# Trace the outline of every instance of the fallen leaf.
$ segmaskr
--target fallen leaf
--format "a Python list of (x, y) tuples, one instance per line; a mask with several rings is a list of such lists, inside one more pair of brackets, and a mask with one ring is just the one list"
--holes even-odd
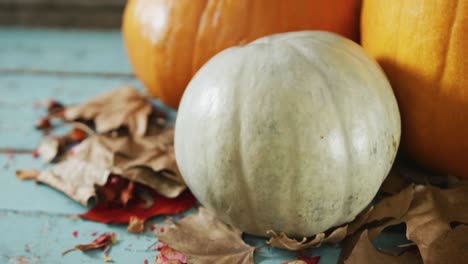
[(425, 263), (466, 263), (468, 259), (468, 226), (464, 225), (457, 225), (454, 229), (447, 232), (440, 236), (431, 243), (428, 247), (425, 254)]
[(27, 169), (23, 170), (16, 170), (16, 177), (21, 180), (36, 180), (39, 175), (39, 171), (35, 169)]
[(347, 234), (347, 226), (343, 226), (334, 229), (330, 234), (320, 233), (310, 239), (304, 237), (301, 241), (297, 241), (296, 239), (290, 238), (284, 233), (282, 232), (278, 234), (271, 230), (267, 231), (267, 234), (271, 236), (266, 243), (274, 247), (290, 250), (295, 250), (293, 251), (301, 250), (309, 248), (315, 248), (319, 247), (324, 243), (335, 243), (339, 242), (345, 238)]
[(39, 130), (50, 130), (52, 127), (52, 125), (49, 119), (47, 118), (40, 118), (36, 124), (35, 123), (35, 128)]
[(98, 165), (77, 159), (73, 158), (70, 158), (59, 163), (52, 167), (41, 172), (35, 179), (52, 187), (63, 192), (71, 198), (84, 205), (87, 205), (88, 200), (96, 195), (95, 190), (95, 185), (101, 186), (105, 184), (110, 174), (110, 171)]
[(86, 219), (103, 223), (128, 223), (133, 216), (143, 221), (153, 216), (169, 214), (175, 214), (183, 212), (194, 206), (196, 201), (192, 194), (189, 192), (185, 192), (176, 198), (171, 199), (161, 196), (152, 190), (151, 197), (153, 201), (152, 205), (149, 207), (146, 206), (147, 201), (141, 199), (137, 199), (127, 207), (123, 207), (119, 205), (115, 206), (110, 205), (100, 202), (94, 207), (85, 213), (80, 215), (82, 217)]
[(141, 136), (145, 134), (147, 129), (148, 119), (153, 110), (150, 102), (147, 97), (141, 94), (134, 87), (125, 86), (102, 94), (90, 100), (83, 104), (76, 106), (66, 107), (64, 114), (66, 120), (74, 120), (81, 119), (94, 121), (97, 132), (102, 133), (117, 129), (122, 126), (127, 126), (132, 135)]
[(156, 257), (156, 263), (159, 264), (183, 264), (187, 263), (187, 259), (185, 255), (173, 249), (166, 245), (165, 245), (158, 249), (160, 251), (158, 255)]
[(138, 217), (133, 216), (131, 217), (130, 218), (129, 223), (127, 229), (128, 232), (133, 233), (140, 233), (144, 232), (145, 229), (144, 224), (144, 220), (139, 219)]
[[(392, 263), (413, 263), (405, 260), (411, 256), (405, 253), (401, 256), (392, 256), (381, 252), (377, 252), (370, 242), (376, 238), (386, 227), (405, 223), (407, 238), (416, 244), (424, 263), (461, 263), (467, 258), (462, 254), (455, 254), (466, 249), (468, 230), (464, 225), (468, 224), (468, 183), (451, 189), (442, 189), (432, 186), (410, 186), (399, 193), (381, 201), (373, 207), (378, 209), (370, 212), (367, 221), (356, 234), (360, 235), (358, 240), (355, 235), (348, 238), (340, 257), (346, 264), (351, 258), (356, 263), (360, 263), (366, 254), (376, 254), (380, 255), (389, 261), (397, 261)], [(462, 223), (453, 229), (453, 223)], [(448, 258), (454, 260), (447, 262)]]
[[(416, 186), (415, 191), (414, 198), (412, 202), (411, 207), (405, 217), (404, 221), (406, 222), (408, 239), (415, 242), (418, 246), (424, 261), (441, 261), (443, 260), (432, 259), (428, 257), (431, 253), (429, 249), (432, 243), (436, 241), (442, 236), (447, 236), (447, 233), (452, 232), (451, 223), (457, 222), (459, 223), (468, 224), (468, 184), (451, 189), (442, 189), (430, 186)], [(460, 229), (460, 232), (467, 229)], [(468, 232), (464, 234), (468, 237)], [(451, 240), (452, 242), (457, 240)]]
[(198, 214), (188, 216), (181, 220), (170, 225), (156, 233), (157, 238), (162, 242), (185, 255), (187, 258), (187, 263), (217, 263), (224, 264), (236, 263), (243, 264), (250, 264), (254, 263), (253, 253), (255, 248), (248, 245), (241, 238), (241, 231), (225, 224), (216, 218), (204, 208), (200, 208)]
[[(405, 188), (395, 195), (383, 198), (374, 206), (370, 207), (368, 211), (358, 216), (353, 222), (349, 223), (348, 235), (352, 234), (363, 227), (367, 227), (370, 225), (376, 225), (377, 221), (377, 228), (382, 227), (380, 231), (392, 223), (397, 224), (402, 222), (401, 218), (405, 215), (409, 208), (414, 194), (414, 186), (410, 185)], [(379, 232), (371, 232), (370, 235), (372, 241)]]
[(73, 157), (79, 159), (98, 164), (114, 173), (130, 180), (148, 186), (164, 196), (171, 198), (177, 197), (181, 193), (186, 190), (186, 186), (180, 174), (175, 160), (173, 147), (174, 137), (174, 133), (173, 128), (160, 128), (157, 133), (139, 138), (132, 138), (127, 136), (113, 137), (102, 135), (96, 135), (90, 137), (74, 148), (74, 152)]
[(83, 251), (87, 251), (95, 249), (103, 249), (104, 251), (104, 262), (107, 259), (105, 258), (110, 259), (107, 254), (107, 253), (112, 245), (116, 243), (117, 241), (115, 237), (115, 233), (103, 233), (95, 239), (90, 243), (86, 244), (79, 244), (74, 246), (74, 248), (69, 249), (63, 252), (62, 255), (64, 255), (72, 251), (78, 250)]
[(346, 264), (364, 264), (368, 263), (389, 264), (406, 264), (421, 263), (420, 258), (417, 256), (409, 253), (405, 253), (401, 256), (396, 256), (387, 254), (380, 251), (374, 248), (374, 247), (369, 239), (367, 230), (364, 230), (359, 236), (359, 238), (352, 252), (348, 258), (343, 262)]

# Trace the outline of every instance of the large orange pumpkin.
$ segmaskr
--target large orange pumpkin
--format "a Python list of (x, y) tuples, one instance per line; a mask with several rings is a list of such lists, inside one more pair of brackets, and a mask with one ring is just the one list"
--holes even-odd
[(169, 105), (176, 108), (186, 86), (193, 75), (206, 61), (220, 51), (231, 46), (249, 42), (257, 38), (274, 33), (311, 29), (318, 29), (336, 32), (354, 40), (358, 39), (360, 0), (236, 0), (130, 0), (125, 9), (123, 25), (123, 36), (129, 58), (136, 75), (153, 94)]
[(388, 76), (396, 95), (402, 118), (402, 146), (410, 156), (429, 168), (463, 177), (468, 177), (468, 0), (429, 0), (425, 1), (407, 0), (370, 0), (363, 3), (361, 27), (362, 44), (367, 51), (378, 60)]

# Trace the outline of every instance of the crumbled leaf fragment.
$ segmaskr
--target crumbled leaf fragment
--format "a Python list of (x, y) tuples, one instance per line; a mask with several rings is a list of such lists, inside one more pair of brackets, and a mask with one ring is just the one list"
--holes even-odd
[(226, 264), (230, 263), (249, 264), (254, 264), (253, 255), (255, 248), (246, 244), (241, 237), (241, 231), (225, 224), (219, 220), (205, 209), (200, 207), (198, 214), (188, 216), (181, 220), (166, 227), (163, 232), (155, 233), (159, 240), (187, 257), (187, 263), (217, 263)]
[(16, 170), (16, 177), (21, 180), (36, 180), (39, 175), (39, 171), (35, 169), (27, 169), (23, 170)]
[(187, 263), (187, 259), (185, 255), (173, 249), (166, 245), (165, 245), (158, 251), (160, 251), (156, 258), (156, 263), (159, 264), (183, 264)]
[(47, 118), (40, 118), (37, 123), (36, 122), (35, 128), (39, 130), (47, 130), (52, 128), (52, 125), (49, 119)]
[(73, 248), (65, 251), (61, 254), (64, 255), (75, 250), (86, 251), (96, 249), (101, 249), (105, 250), (107, 246), (109, 248), (115, 243), (116, 243), (115, 233), (103, 233), (95, 239), (90, 243), (86, 244), (78, 244)]
[(145, 229), (144, 224), (144, 220), (139, 219), (138, 217), (133, 216), (131, 217), (130, 218), (129, 223), (127, 229), (128, 232), (133, 233), (143, 233)]

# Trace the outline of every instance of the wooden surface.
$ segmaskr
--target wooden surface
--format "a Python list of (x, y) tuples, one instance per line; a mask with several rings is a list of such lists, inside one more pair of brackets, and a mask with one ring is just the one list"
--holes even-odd
[(0, 0), (0, 25), (44, 26), (53, 27), (106, 28), (119, 28), (121, 24), (122, 13), (126, 2), (125, 0)]
[[(35, 168), (40, 169), (43, 165), (30, 154), (41, 140), (41, 134), (34, 130), (33, 126), (39, 116), (43, 115), (43, 111), (33, 107), (36, 101), (52, 98), (68, 103), (81, 102), (101, 92), (126, 83), (140, 85), (132, 76), (130, 68), (126, 60), (119, 32), (64, 31), (34, 30), (0, 28), (0, 263), (44, 263), (48, 264), (63, 263), (103, 263), (103, 255), (101, 251), (89, 253), (74, 252), (62, 257), (61, 252), (77, 244), (91, 241), (93, 232), (117, 232), (119, 243), (111, 250), (110, 255), (116, 263), (143, 263), (146, 258), (150, 263), (154, 263), (156, 251), (148, 250), (157, 240), (149, 231), (141, 235), (127, 234), (125, 226), (100, 224), (79, 219), (74, 215), (84, 212), (86, 208), (71, 200), (61, 193), (43, 185), (38, 185), (33, 182), (21, 182), (15, 178), (14, 170), (24, 168)], [(270, 248), (263, 248), (256, 256), (256, 263), (279, 263), (293, 259), (294, 253)], [(322, 256), (320, 264), (335, 263), (340, 252), (337, 247), (326, 246), (319, 249), (308, 251), (312, 254)], [(389, 245), (401, 240), (401, 235), (388, 235), (378, 241), (379, 245)], [(265, 239), (246, 237), (247, 242), (260, 245)], [(75, 231), (79, 232), (77, 239), (71, 234)], [(155, 222), (162, 221), (161, 217), (151, 220)]]

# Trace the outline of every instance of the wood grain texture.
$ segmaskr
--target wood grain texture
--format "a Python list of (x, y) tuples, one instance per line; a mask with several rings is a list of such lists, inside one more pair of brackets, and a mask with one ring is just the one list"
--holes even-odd
[(35, 69), (46, 71), (89, 72), (93, 72), (98, 73), (107, 72), (127, 74), (131, 74), (132, 71), (126, 57), (121, 35), (118, 31), (87, 31), (71, 30), (67, 31), (61, 30), (51, 30), (11, 28), (0, 27), (0, 75), (2, 70), (13, 69)]
[(0, 25), (44, 26), (53, 27), (69, 27), (92, 28), (119, 28), (121, 23), (121, 17), (126, 0), (101, 0), (97, 1), (89, 0), (0, 0)]

